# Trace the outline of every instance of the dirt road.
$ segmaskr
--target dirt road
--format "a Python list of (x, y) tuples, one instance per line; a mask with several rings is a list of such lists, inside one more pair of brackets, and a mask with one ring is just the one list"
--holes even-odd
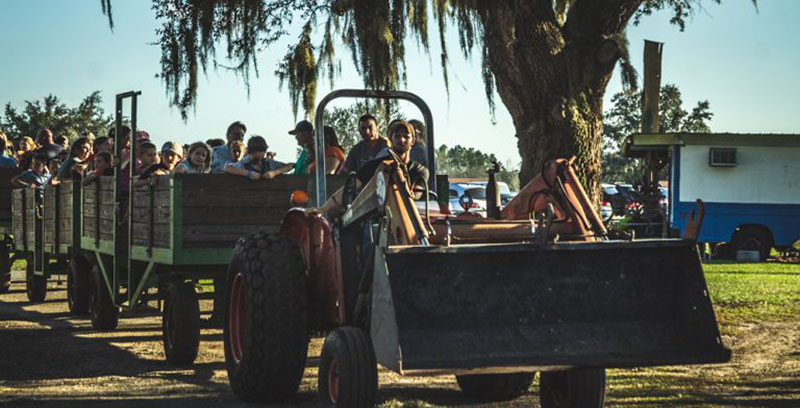
[[(82, 405), (124, 407), (134, 406), (165, 407), (251, 406), (237, 400), (228, 388), (220, 330), (203, 329), (200, 353), (194, 366), (188, 369), (177, 369), (164, 361), (160, 328), (161, 318), (155, 313), (122, 317), (118, 330), (102, 333), (95, 332), (87, 318), (71, 318), (67, 312), (65, 284), (51, 283), (45, 303), (33, 305), (27, 303), (21, 274), (15, 273), (11, 293), (0, 296), (0, 406), (69, 406)], [(792, 324), (753, 325), (731, 328), (725, 342), (734, 349), (734, 360), (728, 364), (711, 367), (680, 367), (611, 372), (609, 379), (607, 406), (725, 406), (800, 407), (800, 326)], [(481, 406), (459, 394), (453, 377), (403, 378), (381, 370), (380, 402), (388, 406)], [(321, 341), (315, 340), (312, 344), (308, 367), (298, 397), (285, 406), (316, 406), (316, 365)], [(505, 406), (539, 406), (535, 385), (523, 398)]]

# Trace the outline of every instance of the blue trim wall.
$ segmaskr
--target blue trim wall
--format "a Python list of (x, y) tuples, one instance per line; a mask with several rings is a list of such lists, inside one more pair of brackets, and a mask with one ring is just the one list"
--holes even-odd
[[(701, 242), (729, 242), (735, 229), (739, 226), (749, 224), (762, 225), (768, 228), (773, 235), (775, 246), (784, 247), (792, 245), (800, 236), (800, 204), (756, 204), (705, 202), (705, 216), (698, 239)], [(683, 233), (689, 212), (696, 207), (694, 202), (678, 202), (674, 208), (672, 225)]]
[[(783, 247), (792, 245), (800, 236), (800, 204), (769, 204), (747, 203), (705, 202), (705, 216), (698, 238), (698, 242), (730, 242), (732, 236), (737, 227), (748, 224), (763, 225), (771, 231), (776, 246)], [(680, 146), (672, 146), (672, 177), (670, 189), (670, 222), (673, 228), (677, 228), (682, 236), (690, 211), (696, 207), (695, 201), (681, 201), (680, 193)]]

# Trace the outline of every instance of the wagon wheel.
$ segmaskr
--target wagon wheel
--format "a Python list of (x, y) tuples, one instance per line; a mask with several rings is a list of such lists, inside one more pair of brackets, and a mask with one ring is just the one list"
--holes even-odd
[(34, 272), (34, 261), (32, 257), (27, 258), (26, 273), (26, 293), (30, 302), (37, 303), (44, 301), (46, 296), (47, 280), (45, 276), (36, 275)]
[(90, 265), (88, 261), (82, 256), (75, 256), (70, 261), (67, 276), (67, 293), (69, 310), (74, 315), (83, 315), (89, 312), (92, 287), (92, 281)]
[(535, 373), (511, 373), (509, 374), (462, 375), (456, 375), (458, 386), (464, 393), (478, 399), (489, 401), (507, 401), (515, 399), (521, 396), (527, 392), (534, 380)]
[(169, 284), (167, 297), (164, 306), (162, 318), (162, 326), (163, 342), (166, 359), (171, 363), (178, 366), (187, 366), (193, 363), (198, 354), (200, 331), (200, 317), (199, 302), (193, 283), (184, 281), (174, 281)]
[(375, 405), (378, 386), (377, 365), (372, 344), (369, 335), (362, 329), (355, 327), (341, 327), (329, 333), (324, 342), (320, 358), (318, 381), (318, 393), (321, 407), (371, 407)]
[(10, 249), (8, 244), (4, 243), (0, 243), (0, 293), (4, 293), (8, 292), (10, 288), (11, 278), (11, 270)]
[(119, 308), (113, 302), (99, 266), (95, 264), (92, 269), (92, 289), (90, 292), (90, 315), (93, 328), (102, 331), (107, 331), (115, 329), (118, 323)]
[(234, 250), (227, 274), (223, 317), (224, 343), (226, 366), (232, 390), (242, 399), (256, 401), (278, 401), (293, 396), (297, 391), (304, 372), (309, 338), (309, 328), (306, 305), (306, 286), (304, 266), (299, 249), (283, 235), (258, 232), (239, 240)]
[(605, 369), (580, 369), (578, 370), (541, 372), (540, 377), (540, 398), (542, 408), (603, 408), (605, 393)]

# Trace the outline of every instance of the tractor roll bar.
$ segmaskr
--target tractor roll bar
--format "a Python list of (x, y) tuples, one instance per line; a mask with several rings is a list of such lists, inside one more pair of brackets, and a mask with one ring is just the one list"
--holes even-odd
[(353, 89), (342, 89), (330, 92), (320, 101), (316, 109), (314, 122), (315, 134), (315, 160), (317, 164), (315, 177), (316, 181), (316, 206), (320, 207), (325, 203), (326, 199), (325, 156), (324, 125), (324, 110), (327, 104), (334, 99), (344, 97), (382, 99), (397, 99), (409, 101), (415, 105), (422, 113), (426, 129), (427, 161), (427, 166), (430, 172), (429, 183), (429, 188), (436, 191), (436, 175), (434, 151), (433, 121), (432, 114), (428, 106), (419, 96), (407, 91), (388, 91)]

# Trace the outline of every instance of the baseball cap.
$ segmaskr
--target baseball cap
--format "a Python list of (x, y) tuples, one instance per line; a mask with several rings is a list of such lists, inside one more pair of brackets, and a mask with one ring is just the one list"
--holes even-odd
[(313, 128), (312, 124), (308, 121), (307, 120), (303, 120), (303, 121), (298, 122), (295, 128), (295, 129), (289, 131), (288, 133), (294, 135), (298, 133), (299, 132), (313, 132)]
[(170, 151), (182, 157), (183, 157), (183, 146), (179, 143), (176, 141), (168, 141), (162, 145), (161, 151), (162, 153), (168, 151)]

